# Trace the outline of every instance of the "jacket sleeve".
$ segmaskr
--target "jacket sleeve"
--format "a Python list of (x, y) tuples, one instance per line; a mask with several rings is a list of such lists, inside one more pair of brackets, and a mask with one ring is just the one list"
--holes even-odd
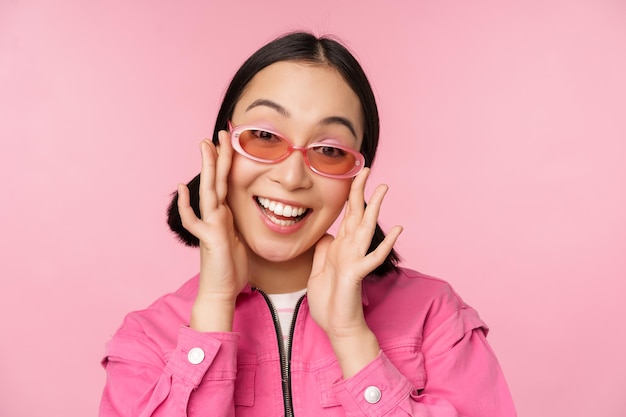
[(515, 417), (516, 413), (503, 373), (493, 352), (486, 340), (486, 327), (472, 308), (464, 307), (455, 311), (424, 338), (422, 349), (427, 378), (426, 386), (418, 391), (410, 382), (391, 362), (383, 352), (372, 362), (351, 378), (339, 381), (333, 387), (348, 416), (390, 417), (395, 416), (438, 417)]
[[(171, 352), (162, 353), (154, 342), (143, 333), (122, 328), (108, 344), (105, 358), (102, 363), (106, 371), (107, 378), (100, 406), (99, 417), (192, 417), (206, 414), (206, 398), (210, 397), (211, 416), (234, 416), (234, 392), (237, 364), (237, 347), (240, 336), (236, 333), (199, 333), (186, 326), (180, 326), (177, 345)], [(204, 395), (203, 410), (197, 409), (194, 399)]]

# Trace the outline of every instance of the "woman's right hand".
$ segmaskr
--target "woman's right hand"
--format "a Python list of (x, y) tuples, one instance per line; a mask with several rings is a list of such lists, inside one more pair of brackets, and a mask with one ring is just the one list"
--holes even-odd
[(189, 189), (181, 183), (178, 187), (178, 207), (183, 226), (199, 240), (200, 244), (201, 261), (199, 290), (192, 310), (190, 327), (200, 331), (231, 331), (236, 298), (248, 281), (248, 270), (245, 246), (239, 237), (233, 222), (232, 213), (226, 202), (228, 180), (233, 154), (233, 149), (226, 131), (219, 131), (220, 152), (208, 139), (201, 142), (202, 166), (199, 190), (201, 219), (196, 216), (190, 204)]

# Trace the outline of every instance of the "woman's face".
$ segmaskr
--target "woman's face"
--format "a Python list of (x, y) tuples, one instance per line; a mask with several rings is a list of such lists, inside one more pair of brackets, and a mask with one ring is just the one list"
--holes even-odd
[[(268, 261), (281, 262), (293, 260), (303, 255), (308, 257), (317, 241), (322, 237), (341, 212), (347, 198), (352, 179), (335, 179), (322, 176), (312, 171), (305, 163), (303, 153), (295, 151), (279, 163), (270, 164), (254, 161), (235, 152), (229, 177), (228, 203), (233, 213), (235, 224), (240, 235), (254, 254)], [(304, 146), (327, 139), (356, 150), (360, 149), (363, 133), (362, 111), (359, 99), (337, 71), (329, 67), (297, 62), (284, 61), (270, 65), (255, 75), (246, 88), (234, 109), (232, 125), (262, 125), (286, 137), (296, 146)], [(279, 215), (281, 207), (292, 207)], [(293, 216), (304, 211), (301, 216)]]

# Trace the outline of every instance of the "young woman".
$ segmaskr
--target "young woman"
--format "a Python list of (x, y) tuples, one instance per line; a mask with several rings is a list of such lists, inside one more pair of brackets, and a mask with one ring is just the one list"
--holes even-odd
[[(145, 310), (129, 314), (107, 347), (103, 364), (108, 374), (100, 411), (101, 416), (462, 416), (515, 416), (508, 388), (494, 354), (485, 340), (487, 329), (479, 317), (445, 282), (397, 266), (398, 258), (392, 248), (402, 228), (394, 226), (385, 237), (376, 222), (386, 187), (378, 185), (366, 206), (364, 188), (377, 146), (379, 131), (377, 107), (369, 82), (355, 58), (337, 41), (296, 32), (277, 39), (254, 53), (233, 77), (217, 117), (213, 140), (201, 142), (202, 172), (186, 186), (181, 184), (169, 210), (169, 226), (189, 245), (200, 246), (201, 272), (176, 291), (159, 299)], [(346, 210), (335, 238), (326, 233), (346, 205)]]

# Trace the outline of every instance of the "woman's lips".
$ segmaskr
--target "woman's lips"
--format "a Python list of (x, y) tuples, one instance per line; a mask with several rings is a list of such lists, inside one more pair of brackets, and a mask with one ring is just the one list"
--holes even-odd
[(311, 210), (309, 208), (288, 204), (263, 197), (259, 197), (255, 197), (257, 203), (267, 218), (274, 224), (278, 226), (287, 227), (295, 224), (299, 222), (308, 215)]

